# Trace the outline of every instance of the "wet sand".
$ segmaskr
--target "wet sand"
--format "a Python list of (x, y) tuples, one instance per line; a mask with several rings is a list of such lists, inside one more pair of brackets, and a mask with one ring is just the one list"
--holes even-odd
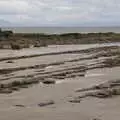
[[(81, 93), (77, 93), (74, 91), (80, 88), (85, 88), (90, 87), (94, 85), (113, 80), (119, 79), (120, 77), (119, 70), (120, 72), (120, 67), (118, 66), (119, 67), (105, 68), (101, 68), (89, 70), (85, 71), (85, 76), (78, 76), (70, 77), (64, 76), (64, 79), (57, 79), (56, 76), (53, 76), (55, 81), (57, 81), (56, 84), (52, 84), (48, 85), (41, 82), (38, 84), (33, 85), (27, 88), (23, 88), (10, 94), (0, 94), (0, 120), (74, 120), (92, 120), (96, 119), (105, 120), (119, 120), (120, 116), (119, 112), (120, 110), (120, 96), (115, 97), (111, 98), (103, 99), (89, 97), (84, 99), (79, 103), (71, 103), (68, 101), (74, 97), (76, 97)], [(26, 76), (26, 77), (21, 77), (21, 79), (27, 79), (28, 74), (29, 75), (35, 75), (32, 78), (39, 76), (43, 73), (48, 72), (53, 72), (45, 79), (51, 78), (50, 75), (55, 73), (56, 70), (62, 70), (66, 69), (65, 72), (67, 71), (66, 75), (70, 75), (76, 72), (77, 71), (76, 75), (77, 74), (81, 72), (76, 68), (84, 65), (86, 66), (92, 63), (97, 63), (101, 61), (101, 59), (107, 59), (102, 56), (102, 57), (91, 60), (85, 60), (69, 62), (65, 62), (64, 64), (50, 65), (41, 68), (29, 69), (19, 71), (15, 71), (13, 72), (9, 74), (2, 74), (0, 75), (1, 83), (5, 83), (13, 81), (19, 79), (15, 77), (18, 76)], [(7, 67), (12, 68), (24, 66), (28, 66), (37, 64), (45, 64), (43, 63), (49, 64), (55, 62), (67, 61), (90, 56), (89, 54), (66, 54), (64, 55), (48, 56), (36, 57), (38, 58), (21, 59), (15, 60), (14, 63), (6, 63), (6, 61), (4, 61), (0, 62), (0, 69), (9, 68)], [(48, 100), (52, 100), (56, 103), (55, 104), (42, 107), (41, 107), (37, 104), (39, 104), (45, 101), (50, 101)], [(69, 74), (69, 69), (67, 69), (72, 67), (75, 67), (74, 71)], [(10, 78), (10, 74), (13, 78), (3, 81), (1, 80), (6, 78)], [(57, 77), (58, 77), (61, 72), (59, 72), (59, 74), (57, 72)], [(45, 70), (41, 72), (40, 70)], [(27, 51), (26, 54), (28, 54)], [(37, 75), (35, 74), (38, 73)], [(19, 106), (22, 105), (24, 106)]]
[[(120, 77), (117, 72), (119, 72), (120, 68), (114, 68), (112, 73), (111, 75), (111, 70), (107, 69), (97, 70), (93, 71), (92, 70), (90, 74), (97, 74), (97, 75), (93, 77), (91, 76), (83, 78), (70, 79), (66, 80), (65, 81), (55, 85), (52, 85), (48, 86), (39, 84), (27, 89), (23, 89), (19, 92), (15, 92), (9, 95), (0, 95), (0, 119), (5, 120), (11, 119), (16, 120), (16, 119), (23, 120), (29, 119), (31, 120), (35, 119), (36, 120), (42, 119), (46, 120), (50, 119), (61, 120), (71, 119), (70, 120), (74, 119), (76, 120), (80, 119), (85, 120), (91, 120), (94, 118), (99, 118), (103, 120), (111, 120), (116, 119), (114, 120), (119, 120), (120, 114), (119, 116), (120, 106), (119, 108), (120, 102), (119, 104), (120, 97), (118, 97), (111, 99), (96, 99), (88, 98), (84, 100), (79, 104), (72, 104), (67, 101), (73, 96), (75, 96), (74, 91), (76, 89), (82, 87), (88, 87), (104, 81), (108, 79), (111, 79)], [(36, 105), (40, 103), (41, 102), (47, 100), (54, 100), (56, 104), (42, 108)], [(25, 108), (23, 108), (15, 107), (16, 104), (20, 104), (25, 105)], [(112, 76), (113, 78), (110, 77)]]

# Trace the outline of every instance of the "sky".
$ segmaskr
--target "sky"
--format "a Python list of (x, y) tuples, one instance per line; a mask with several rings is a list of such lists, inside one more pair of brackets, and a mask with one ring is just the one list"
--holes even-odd
[(82, 26), (120, 26), (120, 0), (0, 0), (0, 26), (48, 26), (77, 26), (75, 27)]

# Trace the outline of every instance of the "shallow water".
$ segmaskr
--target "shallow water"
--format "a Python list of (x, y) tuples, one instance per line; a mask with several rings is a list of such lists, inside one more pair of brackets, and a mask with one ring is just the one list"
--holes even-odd
[(12, 28), (14, 27), (8, 28), (2, 28), (5, 30), (12, 30), (17, 33), (41, 33), (54, 34), (69, 33), (87, 33), (91, 32), (89, 33), (98, 32), (114, 32), (119, 33), (120, 31), (120, 27), (116, 27), (112, 26), (114, 27), (16, 27)]

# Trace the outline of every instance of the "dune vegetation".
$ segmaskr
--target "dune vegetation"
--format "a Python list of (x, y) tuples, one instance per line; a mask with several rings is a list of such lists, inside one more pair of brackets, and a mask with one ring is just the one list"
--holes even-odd
[(57, 34), (53, 34), (35, 33), (13, 33), (13, 31), (2, 31), (0, 28), (0, 48), (3, 49), (19, 49), (23, 48), (38, 47), (52, 45), (56, 45), (73, 44), (88, 44), (101, 43), (118, 42), (119, 42), (120, 38), (120, 34), (118, 33), (114, 33), (110, 32), (106, 33), (73, 33)]

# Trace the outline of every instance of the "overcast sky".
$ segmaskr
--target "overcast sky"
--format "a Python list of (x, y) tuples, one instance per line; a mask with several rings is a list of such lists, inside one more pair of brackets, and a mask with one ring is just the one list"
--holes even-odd
[(106, 26), (104, 25), (111, 26), (120, 26), (120, 0), (0, 0), (0, 25), (3, 26)]

